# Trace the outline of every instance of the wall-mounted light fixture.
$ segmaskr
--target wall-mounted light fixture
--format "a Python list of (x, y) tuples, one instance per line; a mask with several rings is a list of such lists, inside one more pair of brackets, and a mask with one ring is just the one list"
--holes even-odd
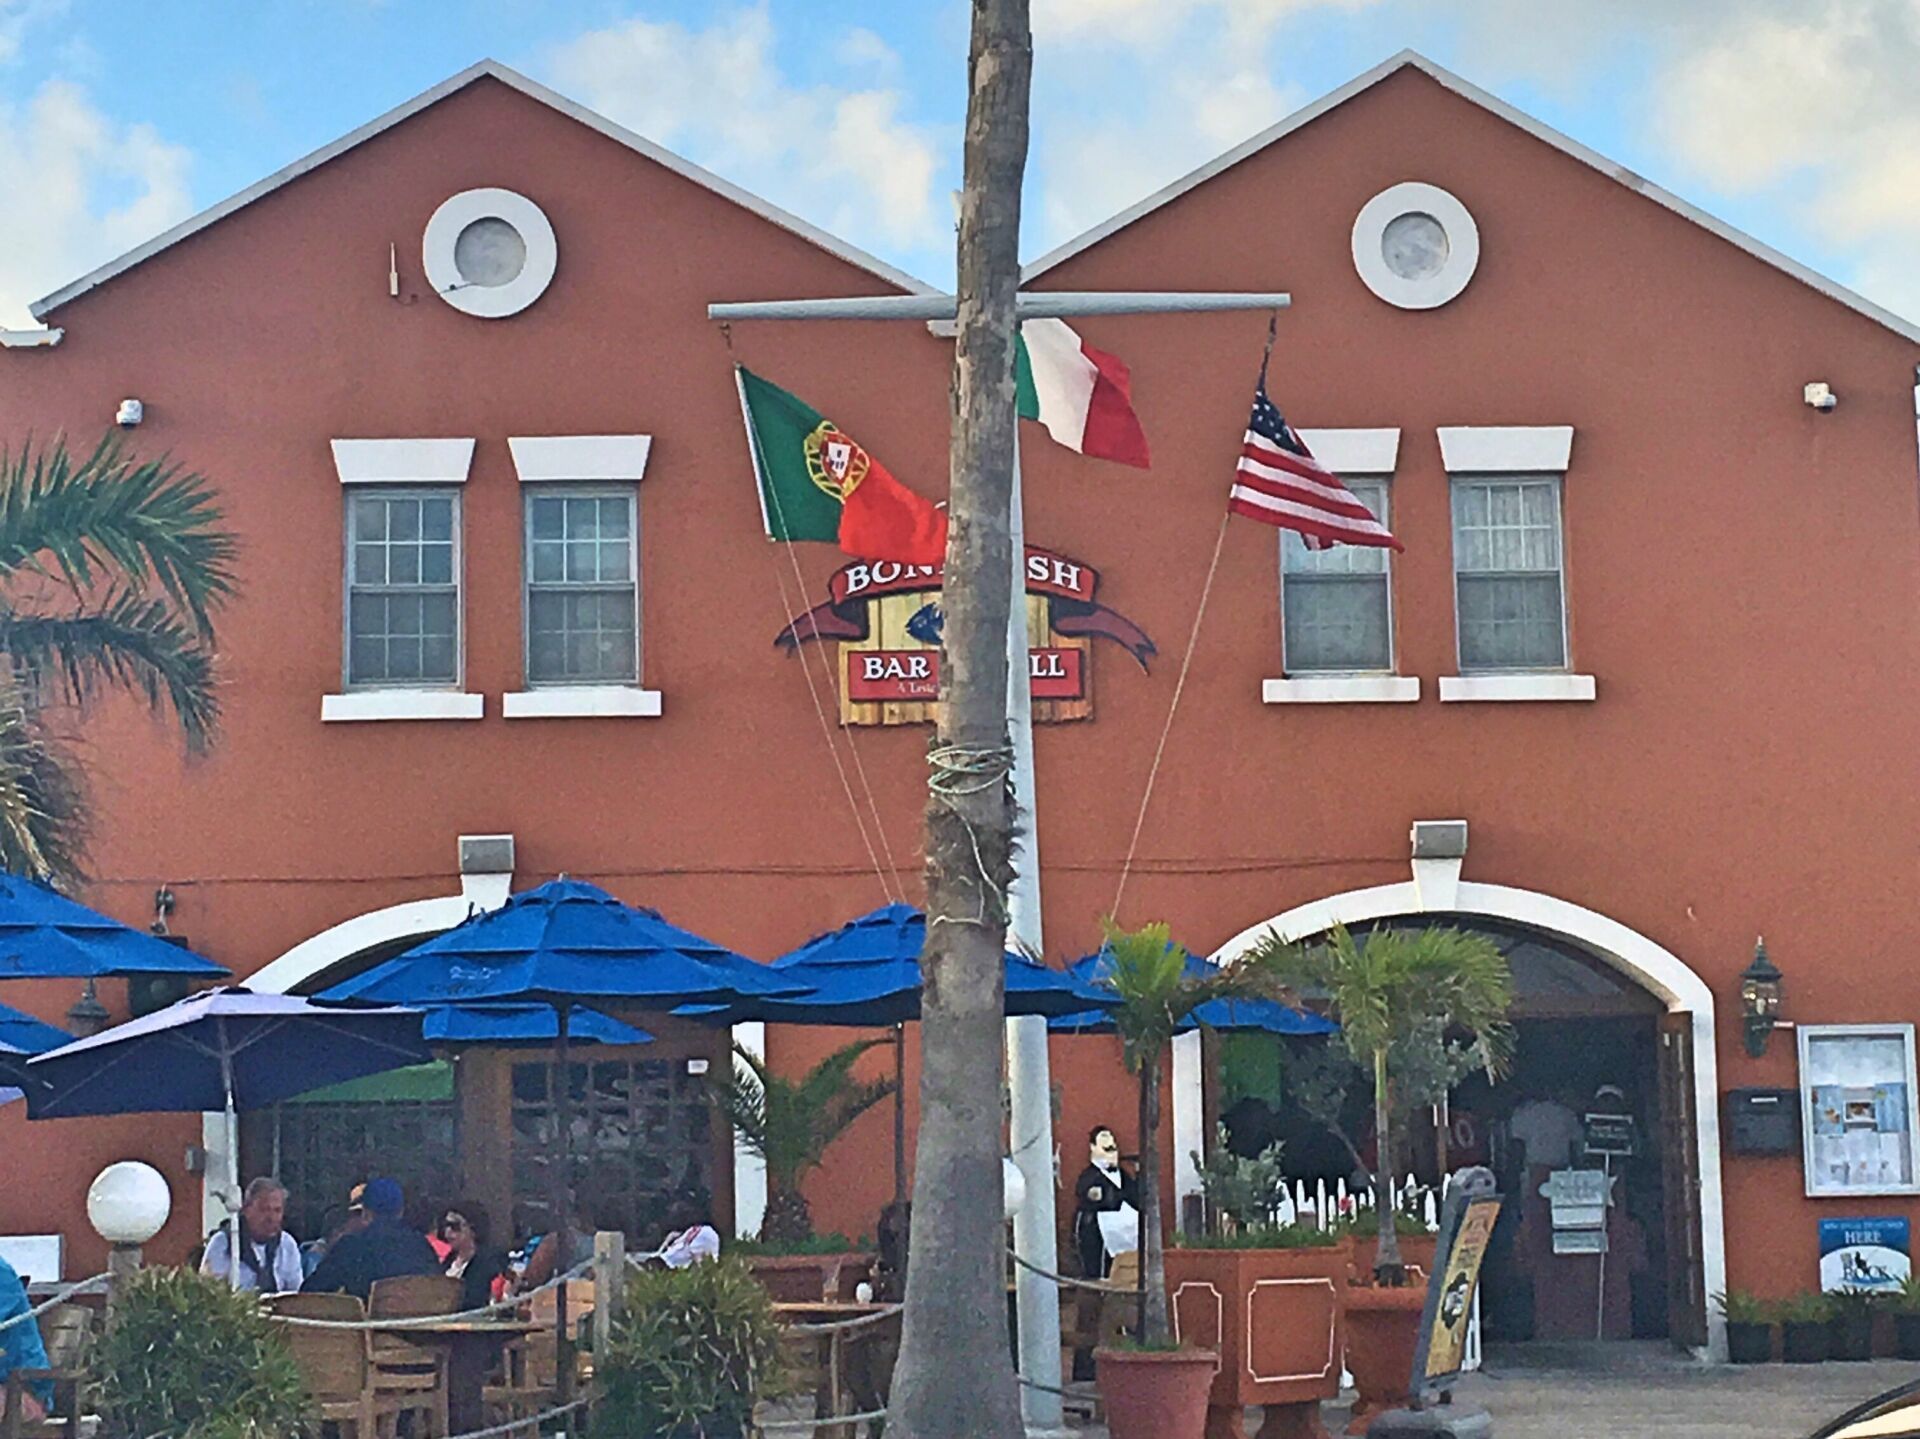
[(1784, 975), (1770, 959), (1762, 939), (1757, 939), (1753, 961), (1741, 972), (1740, 994), (1746, 1048), (1749, 1055), (1758, 1058), (1765, 1053), (1769, 1036), (1775, 1028), (1788, 1027), (1779, 1017), (1784, 987)]

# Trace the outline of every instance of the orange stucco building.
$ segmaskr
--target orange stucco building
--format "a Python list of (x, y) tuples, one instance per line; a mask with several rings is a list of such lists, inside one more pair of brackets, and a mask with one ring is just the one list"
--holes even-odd
[[(1228, 953), (1263, 928), (1446, 918), (1501, 936), (1520, 976), (1521, 1065), (1479, 1113), (1528, 1178), (1557, 1161), (1512, 1122), (1527, 1099), (1577, 1110), (1600, 1078), (1620, 1085), (1636, 1119), (1641, 1326), (1699, 1342), (1707, 1292), (1815, 1284), (1821, 1218), (1915, 1215), (1912, 1049), (1917, 809), (1911, 722), (1920, 691), (1920, 507), (1913, 410), (1920, 332), (1411, 55), (1387, 64), (1029, 269), (1040, 289), (1288, 290), (1269, 388), (1321, 455), (1376, 501), (1407, 548), (1386, 566), (1281, 553), (1265, 526), (1231, 523), (1121, 916), (1165, 919), (1193, 949)], [(796, 613), (825, 601), (837, 554), (763, 539), (730, 359), (803, 394), (923, 493), (944, 489), (948, 343), (914, 324), (710, 325), (709, 301), (900, 292), (915, 282), (496, 65), (481, 65), (42, 303), (60, 338), (0, 350), (0, 435), (96, 437), (128, 396), (145, 406), (130, 442), (212, 476), (242, 543), (243, 592), (221, 616), (225, 728), (209, 756), (186, 761), (163, 724), (118, 701), (84, 717), (98, 826), (89, 902), (143, 924), (161, 887), (195, 948), (270, 988), (307, 988), (555, 873), (583, 876), (749, 954), (769, 958), (918, 883), (924, 725), (839, 723), (840, 644), (772, 645)], [(1126, 357), (1155, 463), (1145, 474), (1080, 459), (1030, 429), (1023, 452), (1028, 540), (1099, 571), (1099, 599), (1158, 642), (1149, 668), (1097, 637), (1084, 644), (1084, 703), (1035, 737), (1047, 950), (1057, 961), (1089, 950), (1114, 896), (1240, 448), (1264, 314), (1089, 319), (1087, 341)], [(103, 1162), (146, 1157), (175, 1185), (176, 1216), (155, 1250), (184, 1253), (208, 1218), (185, 1160), (202, 1127), (177, 1118), (32, 1124), (0, 1110), (0, 1233), (64, 1232), (72, 1275), (100, 1268), (80, 1197)], [(646, 1016), (657, 1043), (583, 1079), (622, 1134), (634, 1184), (666, 1183), (641, 1154), (652, 1131), (744, 1228), (758, 1181), (701, 1109), (685, 1060), (723, 1058), (726, 1035)], [(388, 1145), (459, 1144), (460, 1184), (505, 1209), (534, 1187), (515, 1166), (543, 1119), (544, 1068), (525, 1052), (466, 1055), (448, 1095), (388, 1102)], [(1131, 1098), (1111, 1040), (1053, 1042), (1068, 1182), (1091, 1123), (1132, 1131)], [(866, 1234), (890, 1187), (887, 1117), (872, 1112), (839, 1144), (811, 1192), (820, 1227)], [(248, 1161), (350, 1184), (342, 1129), (291, 1111), (247, 1119)], [(1785, 1029), (1747, 1053), (1737, 980), (1760, 933), (1786, 975)], [(1188, 1193), (1202, 1110), (1196, 1055), (1176, 1055), (1169, 1172)], [(1728, 1096), (1757, 1088), (1809, 1121), (1804, 1133), (1733, 1143)], [(776, 1067), (801, 1065), (843, 1036), (775, 1027), (764, 1039)], [(58, 1022), (74, 988), (47, 984), (3, 996)], [(855, 815), (885, 836), (877, 874)]]

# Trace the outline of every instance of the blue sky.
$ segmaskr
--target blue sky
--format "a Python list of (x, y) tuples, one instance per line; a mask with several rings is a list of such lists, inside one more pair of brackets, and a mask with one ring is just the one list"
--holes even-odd
[[(968, 10), (963, 0), (211, 0), (0, 0), (0, 324), (25, 324), (25, 303), (487, 55), (508, 63), (933, 282), (951, 277), (951, 189), (957, 184)], [(1034, 257), (1407, 45), (1898, 312), (1920, 318), (1920, 88), (1920, 0), (1263, 0), (1033, 0), (1036, 66), (1025, 254)]]

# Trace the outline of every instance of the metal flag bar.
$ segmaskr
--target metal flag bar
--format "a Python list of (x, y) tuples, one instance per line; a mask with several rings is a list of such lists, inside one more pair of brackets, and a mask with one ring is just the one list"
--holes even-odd
[[(1292, 300), (1288, 292), (1114, 292), (1020, 292), (1016, 297), (1016, 314), (1021, 318), (1066, 318), (1103, 315), (1218, 312), (1287, 308)], [(707, 307), (710, 321), (846, 319), (855, 320), (923, 321), (954, 320), (958, 305), (954, 295), (932, 294), (713, 303)]]

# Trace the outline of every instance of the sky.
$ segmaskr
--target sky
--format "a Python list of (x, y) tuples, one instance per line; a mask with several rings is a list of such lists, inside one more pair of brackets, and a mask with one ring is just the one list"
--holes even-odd
[[(484, 57), (504, 62), (930, 282), (949, 283), (964, 107), (968, 4), (957, 0), (0, 0), (0, 326), (29, 324), (26, 304)], [(1899, 314), (1920, 314), (1920, 0), (1032, 0), (1035, 68), (1023, 255), (1031, 260), (1407, 46)]]

